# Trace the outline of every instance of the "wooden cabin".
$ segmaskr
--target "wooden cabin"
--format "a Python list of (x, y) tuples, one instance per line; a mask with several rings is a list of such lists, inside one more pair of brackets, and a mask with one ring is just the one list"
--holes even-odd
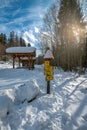
[(9, 47), (11, 48), (7, 48), (6, 51), (7, 54), (11, 55), (11, 56), (13, 60), (13, 68), (15, 68), (15, 59), (18, 58), (19, 67), (20, 67), (20, 63), (22, 63), (22, 66), (25, 66), (29, 68), (29, 69), (33, 69), (34, 67), (34, 62), (35, 64), (34, 60), (35, 62), (36, 52), (36, 48), (34, 47)]

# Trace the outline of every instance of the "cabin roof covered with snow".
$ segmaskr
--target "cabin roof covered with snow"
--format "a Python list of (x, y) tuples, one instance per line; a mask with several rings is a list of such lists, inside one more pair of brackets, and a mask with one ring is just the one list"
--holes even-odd
[(32, 53), (36, 51), (36, 48), (34, 47), (11, 47), (6, 49), (6, 53)]

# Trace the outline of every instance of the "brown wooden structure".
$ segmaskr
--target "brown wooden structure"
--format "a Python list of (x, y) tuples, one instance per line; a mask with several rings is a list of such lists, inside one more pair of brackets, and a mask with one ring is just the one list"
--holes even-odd
[[(34, 59), (36, 56), (36, 48), (32, 47), (11, 47), (6, 49), (6, 53), (10, 54), (12, 56), (13, 62), (13, 68), (15, 68), (15, 58), (18, 58), (19, 68), (20, 66), (21, 61), (23, 63), (21, 59), (25, 57), (27, 58), (27, 66), (29, 69), (33, 69), (34, 67)], [(23, 65), (23, 64), (22, 63), (22, 65)]]

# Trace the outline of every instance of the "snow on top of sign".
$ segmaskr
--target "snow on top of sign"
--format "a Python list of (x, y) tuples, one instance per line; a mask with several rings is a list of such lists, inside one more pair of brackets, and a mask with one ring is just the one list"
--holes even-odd
[(37, 49), (34, 47), (9, 47), (11, 48), (7, 48), (6, 51), (8, 53), (31, 53), (35, 51)]
[(49, 59), (50, 58), (54, 59), (52, 52), (49, 50), (48, 49), (45, 55), (44, 54), (44, 59), (47, 59), (45, 58)]

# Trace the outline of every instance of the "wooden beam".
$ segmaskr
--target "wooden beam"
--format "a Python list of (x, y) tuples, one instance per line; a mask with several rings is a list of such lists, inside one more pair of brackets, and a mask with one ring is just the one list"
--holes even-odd
[(20, 61), (21, 59), (19, 58), (23, 57), (27, 57), (28, 59), (28, 65), (29, 69), (34, 68), (34, 62), (32, 61), (33, 59), (32, 58), (36, 56), (36, 52), (33, 52), (29, 53), (8, 53), (11, 55), (13, 59), (13, 68), (15, 68), (15, 59), (17, 56), (19, 65), (20, 68)]
[(15, 57), (13, 55), (13, 68), (15, 68)]
[(28, 66), (30, 70), (30, 56), (28, 56)]
[(8, 53), (15, 56), (16, 57), (20, 56), (21, 57), (26, 57), (30, 56), (31, 58), (31, 56), (35, 57), (36, 56), (35, 52), (31, 52), (33, 53)]
[(19, 68), (20, 66), (20, 55), (18, 58)]

